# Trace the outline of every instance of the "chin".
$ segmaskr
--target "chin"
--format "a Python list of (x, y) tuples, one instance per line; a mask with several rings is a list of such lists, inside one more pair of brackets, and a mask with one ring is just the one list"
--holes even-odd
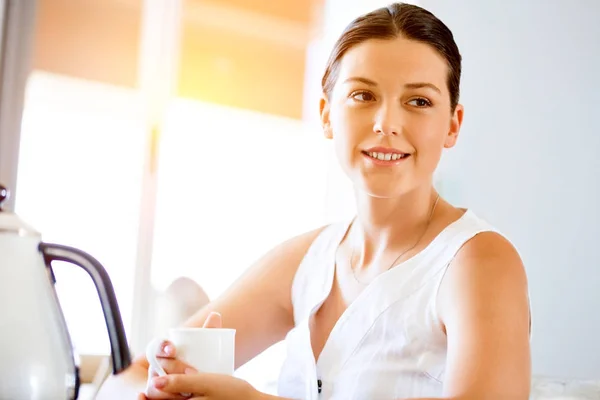
[(396, 198), (402, 195), (411, 191), (413, 187), (404, 183), (397, 182), (393, 183), (387, 182), (372, 182), (364, 181), (354, 186), (361, 192), (371, 197), (384, 199), (389, 198)]

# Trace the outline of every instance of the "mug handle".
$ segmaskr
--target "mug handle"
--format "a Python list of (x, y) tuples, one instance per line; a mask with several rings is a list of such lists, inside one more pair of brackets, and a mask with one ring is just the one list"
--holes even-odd
[[(155, 371), (159, 376), (163, 376), (168, 375), (162, 367), (158, 361), (157, 356), (163, 342), (167, 340), (163, 338), (155, 338), (147, 345), (146, 350), (146, 357), (150, 365), (148, 373), (148, 379), (150, 379), (150, 370)], [(183, 397), (190, 397), (193, 393), (179, 393)]]
[(162, 344), (167, 339), (159, 338), (155, 338), (147, 345), (146, 350), (146, 357), (150, 365), (150, 368), (156, 372), (159, 376), (163, 376), (167, 375), (166, 371), (162, 367), (158, 361), (157, 356)]

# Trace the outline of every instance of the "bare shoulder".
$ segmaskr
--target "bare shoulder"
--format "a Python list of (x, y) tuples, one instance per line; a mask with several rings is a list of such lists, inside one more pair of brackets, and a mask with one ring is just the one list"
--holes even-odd
[(248, 301), (252, 299), (263, 304), (263, 307), (278, 307), (286, 316), (290, 316), (292, 312), (291, 293), (291, 287), (297, 270), (304, 257), (317, 237), (328, 226), (325, 226), (297, 235), (282, 242), (270, 249), (251, 265), (245, 273), (229, 288), (223, 299), (219, 299), (216, 301)]
[(221, 299), (217, 299), (216, 303), (223, 301), (227, 302), (248, 301), (253, 299), (261, 303), (266, 307), (277, 307), (287, 315), (291, 314), (292, 310), (291, 297), (291, 286), (297, 270), (304, 257), (317, 237), (328, 226), (324, 226), (319, 228), (303, 233), (283, 241), (266, 252), (247, 269), (227, 291)]
[(274, 248), (269, 254), (276, 256), (283, 255), (287, 257), (291, 255), (298, 257), (299, 256), (303, 257), (315, 240), (329, 225), (325, 225), (313, 230), (295, 236), (286, 240)]
[(528, 288), (526, 272), (521, 258), (517, 250), (509, 240), (500, 234), (492, 231), (479, 233), (465, 243), (455, 256), (448, 269), (440, 288), (440, 296), (442, 301), (440, 305), (443, 314), (448, 314), (450, 306), (458, 304), (456, 299), (467, 297), (471, 300), (498, 298), (506, 296), (518, 295), (519, 298), (527, 299)]
[(448, 273), (464, 279), (477, 280), (478, 284), (486, 286), (511, 285), (525, 290), (527, 283), (525, 269), (521, 258), (517, 250), (509, 240), (500, 234), (492, 231), (487, 231), (476, 235), (459, 250)]
[(267, 252), (254, 264), (252, 269), (257, 270), (261, 270), (264, 272), (275, 273), (287, 275), (294, 275), (299, 265), (315, 240), (328, 225), (326, 225), (290, 238), (282, 242)]
[(457, 256), (464, 261), (470, 258), (484, 258), (490, 260), (501, 260), (508, 261), (522, 267), (521, 259), (516, 249), (510, 241), (505, 236), (493, 231), (485, 231), (474, 236), (471, 240), (467, 241), (458, 253)]
[(527, 399), (531, 380), (529, 336), (530, 323), (529, 302), (526, 272), (520, 256), (514, 246), (503, 236), (494, 232), (481, 232), (465, 243), (449, 266), (440, 288), (438, 298), (438, 311), (448, 338), (447, 372), (444, 386), (445, 394), (470, 393), (475, 397), (486, 394), (494, 398)]

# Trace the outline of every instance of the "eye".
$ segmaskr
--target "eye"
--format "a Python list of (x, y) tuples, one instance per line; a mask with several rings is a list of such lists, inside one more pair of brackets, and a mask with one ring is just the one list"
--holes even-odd
[(419, 108), (422, 108), (431, 107), (432, 105), (431, 101), (427, 100), (429, 99), (419, 97), (411, 100), (407, 103), (413, 105)]
[(350, 94), (351, 98), (360, 102), (369, 102), (374, 100), (375, 98), (373, 94), (367, 91), (355, 91)]

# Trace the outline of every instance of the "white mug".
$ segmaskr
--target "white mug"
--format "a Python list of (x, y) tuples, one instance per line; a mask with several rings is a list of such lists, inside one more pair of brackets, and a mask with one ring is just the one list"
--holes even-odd
[[(215, 328), (174, 328), (169, 330), (168, 340), (174, 344), (176, 348), (176, 358), (195, 368), (200, 372), (233, 375), (235, 362), (234, 360), (235, 350), (235, 329)], [(167, 374), (157, 360), (157, 355), (161, 345), (166, 339), (155, 339), (146, 347), (146, 355), (151, 367), (160, 376)]]

